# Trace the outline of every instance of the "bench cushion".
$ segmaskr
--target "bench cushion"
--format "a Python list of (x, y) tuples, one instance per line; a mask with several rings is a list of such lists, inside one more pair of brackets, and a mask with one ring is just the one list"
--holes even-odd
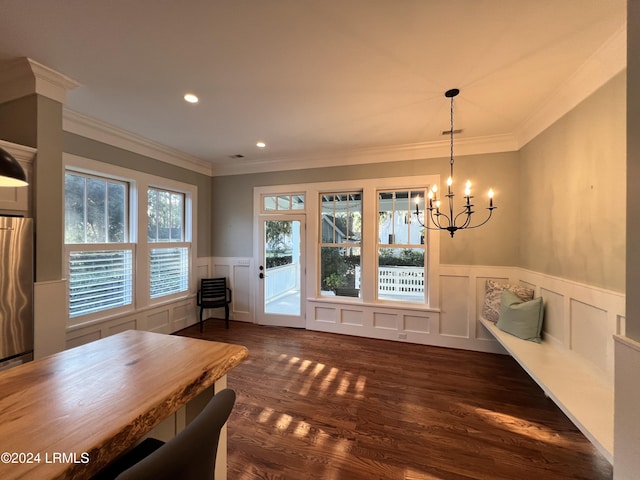
[(524, 340), (540, 343), (544, 311), (543, 301), (542, 296), (529, 301), (524, 301), (516, 295), (510, 291), (505, 289), (502, 293), (501, 298), (500, 313), (498, 321), (496, 325), (499, 329)]

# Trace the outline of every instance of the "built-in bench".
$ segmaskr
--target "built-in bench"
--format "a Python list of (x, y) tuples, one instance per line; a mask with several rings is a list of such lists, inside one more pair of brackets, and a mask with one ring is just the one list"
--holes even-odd
[(480, 318), (481, 323), (522, 367), (540, 386), (547, 396), (551, 398), (591, 442), (596, 446), (609, 462), (613, 464), (613, 443), (614, 397), (613, 387), (606, 382), (592, 367), (570, 351), (565, 351), (547, 340), (537, 343), (520, 339), (497, 328), (493, 322)]

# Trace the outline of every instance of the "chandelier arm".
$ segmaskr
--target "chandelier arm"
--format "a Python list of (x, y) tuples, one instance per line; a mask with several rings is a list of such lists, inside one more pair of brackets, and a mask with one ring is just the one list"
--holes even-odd
[(456, 216), (453, 223), (457, 226), (457, 222), (458, 218), (462, 215), (466, 215), (467, 216), (461, 226), (457, 228), (462, 229), (467, 228), (471, 221), (471, 215), (476, 212), (474, 212), (469, 209), (465, 207), (465, 209), (456, 215)]
[(450, 220), (448, 216), (444, 214), (440, 213), (434, 214), (432, 209), (429, 209), (429, 216), (431, 223), (435, 226), (430, 226), (428, 221), (424, 223), (420, 222), (423, 227), (432, 230), (447, 230), (447, 226), (443, 227), (439, 217), (444, 217), (450, 225)]
[(492, 215), (493, 210), (497, 208), (498, 207), (487, 207), (487, 210), (489, 210), (489, 214), (488, 216), (483, 222), (473, 226), (464, 227), (470, 229), (479, 227), (487, 223), (490, 219)]

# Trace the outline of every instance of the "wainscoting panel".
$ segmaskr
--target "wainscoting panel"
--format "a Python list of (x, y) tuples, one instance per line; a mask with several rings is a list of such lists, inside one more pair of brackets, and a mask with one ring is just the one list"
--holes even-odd
[(464, 338), (470, 338), (469, 305), (470, 277), (465, 276), (457, 276), (441, 275), (440, 280), (440, 304), (441, 308), (440, 319), (440, 335), (449, 336)]
[(611, 291), (518, 268), (516, 273), (518, 281), (532, 285), (535, 289), (535, 296), (542, 296), (545, 303), (545, 318), (543, 328), (543, 341), (550, 341), (573, 358), (587, 365), (609, 385), (613, 387), (614, 377), (614, 335), (624, 335), (625, 297), (623, 293)]
[(588, 305), (579, 301), (572, 299), (570, 303), (570, 309), (571, 349), (585, 360), (591, 363), (594, 367), (602, 369), (602, 366), (607, 365), (608, 358), (613, 358), (613, 341), (609, 342), (601, 341), (608, 336), (612, 337), (615, 332), (615, 326), (611, 326), (607, 325), (607, 316), (605, 311), (592, 305)]
[[(230, 310), (230, 318), (236, 320), (254, 322), (254, 284), (255, 278), (252, 274), (253, 270), (253, 260), (249, 257), (213, 257), (211, 277), (226, 277), (229, 285), (232, 291), (232, 302)], [(219, 309), (221, 313), (216, 313), (216, 315), (223, 315), (223, 310)]]
[(79, 335), (67, 340), (66, 344), (66, 348), (72, 348), (78, 346), (98, 340), (102, 338), (100, 330), (95, 330)]
[(132, 319), (120, 323), (110, 326), (108, 330), (108, 335), (111, 335), (123, 332), (129, 330), (136, 330), (136, 321)]
[(363, 320), (363, 312), (360, 310), (345, 309), (341, 309), (341, 323), (346, 325), (357, 326), (361, 327), (364, 325)]
[(71, 348), (130, 329), (135, 329), (170, 334), (197, 322), (195, 302), (195, 294), (188, 297), (116, 316), (107, 319), (73, 327), (67, 329), (65, 348)]
[(320, 299), (307, 299), (306, 318), (306, 329), (313, 330), (383, 339), (404, 341), (413, 343), (443, 345), (439, 335), (431, 333), (437, 330), (439, 314), (437, 311), (418, 308), (414, 306), (409, 307), (360, 303), (349, 300), (337, 301), (329, 297)]
[(551, 341), (560, 346), (564, 346), (566, 337), (565, 326), (565, 322), (563, 322), (564, 314), (564, 307), (565, 299), (564, 295), (549, 289), (540, 287), (540, 295), (543, 297), (545, 306), (545, 320), (543, 324), (543, 335), (546, 341)]
[(337, 323), (337, 317), (338, 309), (335, 307), (331, 307), (315, 305), (314, 308), (314, 313), (313, 317), (316, 322), (327, 323), (333, 324)]
[(251, 268), (247, 265), (234, 265), (233, 269), (234, 286), (233, 307), (234, 315), (241, 313), (244, 315), (251, 315), (252, 306), (251, 291), (247, 288), (237, 288), (237, 285), (250, 285), (250, 276)]
[(398, 313), (379, 312), (373, 311), (373, 328), (379, 329), (398, 330)]
[(153, 332), (162, 332), (169, 327), (169, 309), (164, 309), (162, 310), (147, 316), (146, 324), (146, 328), (145, 330)]
[(403, 320), (404, 324), (402, 329), (408, 332), (425, 334), (429, 334), (431, 331), (431, 317), (429, 316), (426, 317), (417, 315), (409, 314), (403, 314)]
[(67, 298), (67, 280), (62, 280), (55, 281), (35, 282), (34, 287), (34, 358), (36, 359), (62, 351), (66, 348), (66, 328), (68, 315)]

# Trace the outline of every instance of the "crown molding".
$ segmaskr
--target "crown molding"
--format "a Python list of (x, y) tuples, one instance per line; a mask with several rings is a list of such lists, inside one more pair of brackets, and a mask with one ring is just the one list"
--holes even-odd
[(0, 140), (0, 147), (7, 151), (21, 163), (32, 164), (35, 158), (37, 150), (34, 148), (23, 145), (10, 142), (2, 140)]
[(72, 133), (157, 160), (205, 175), (212, 176), (212, 163), (171, 148), (107, 123), (65, 108), (63, 112), (63, 130), (67, 132)]
[[(438, 140), (440, 141), (380, 147), (371, 147), (349, 150), (283, 157), (272, 157), (256, 160), (238, 159), (236, 164), (219, 164), (214, 166), (213, 176), (256, 173), (342, 166), (347, 165), (366, 164), (449, 157), (450, 153), (450, 140)], [(517, 151), (519, 142), (510, 134), (489, 136), (457, 139), (455, 145), (455, 156)]]
[(531, 116), (514, 132), (520, 149), (601, 87), (615, 76), (626, 68), (627, 60), (627, 30), (625, 22), (602, 46), (551, 96), (542, 104), (541, 108)]
[(21, 57), (5, 62), (2, 66), (2, 73), (0, 77), (0, 103), (6, 102), (32, 94), (39, 94), (63, 104), (66, 102), (66, 95), (68, 91), (79, 86), (79, 83), (64, 75), (27, 57)]

